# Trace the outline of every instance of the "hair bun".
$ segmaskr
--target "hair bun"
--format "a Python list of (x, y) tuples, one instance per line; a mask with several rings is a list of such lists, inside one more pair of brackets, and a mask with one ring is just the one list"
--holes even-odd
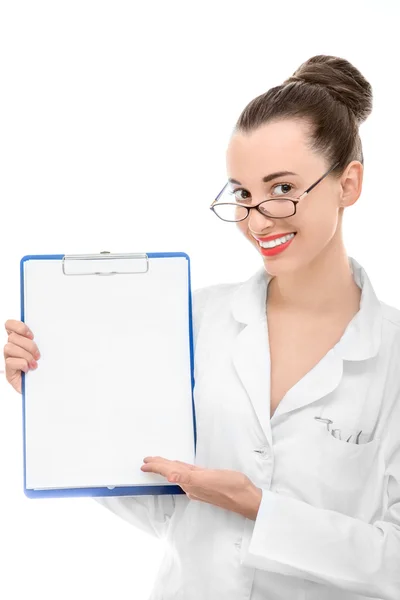
[(302, 82), (306, 84), (322, 86), (327, 90), (334, 99), (347, 106), (349, 110), (353, 113), (357, 123), (359, 125), (366, 120), (372, 110), (372, 87), (359, 71), (353, 65), (343, 58), (325, 55), (316, 55), (301, 64), (291, 77), (284, 81), (284, 84), (295, 82)]

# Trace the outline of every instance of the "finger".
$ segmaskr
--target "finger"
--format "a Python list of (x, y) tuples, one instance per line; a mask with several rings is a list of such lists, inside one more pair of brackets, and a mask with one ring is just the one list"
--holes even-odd
[(202, 468), (196, 465), (191, 464), (176, 460), (176, 461), (173, 462), (178, 463), (178, 464), (184, 466), (190, 469), (191, 470), (199, 470)]
[(165, 459), (159, 460), (155, 460), (154, 457), (151, 461), (147, 458), (142, 460), (147, 461), (140, 467), (142, 471), (154, 473), (158, 473), (166, 478), (172, 471), (170, 464), (170, 461), (166, 461)]
[(171, 482), (182, 482), (186, 484), (190, 484), (191, 478), (191, 472), (189, 469), (180, 467), (173, 462), (165, 459), (159, 461), (154, 460), (147, 462), (141, 466), (141, 470), (145, 472), (150, 472), (159, 474), (165, 477)]
[(6, 371), (6, 378), (8, 379), (12, 377), (18, 371), (22, 371), (26, 373), (30, 370), (30, 367), (26, 360), (17, 358), (8, 358), (5, 363)]
[(178, 473), (172, 469), (170, 465), (169, 465), (164, 462), (158, 462), (154, 461), (154, 462), (147, 463), (141, 466), (141, 470), (145, 472), (151, 472), (159, 474), (167, 478), (173, 473)]
[(33, 340), (33, 334), (30, 330), (26, 325), (26, 324), (21, 321), (11, 320), (7, 320), (5, 324), (5, 328), (8, 334), (13, 333), (13, 332), (23, 336), (29, 337)]
[[(178, 461), (171, 460), (163, 457), (157, 456), (148, 456), (144, 458), (143, 457), (143, 462), (147, 464), (150, 463), (155, 463), (153, 462), (168, 464), (174, 464), (178, 462)], [(185, 463), (180, 463), (183, 464)]]
[(8, 342), (14, 344), (23, 348), (32, 354), (36, 358), (40, 358), (40, 352), (38, 347), (36, 343), (32, 340), (22, 335), (18, 334), (12, 331), (8, 336)]
[(176, 460), (171, 460), (161, 457), (157, 456), (153, 457), (149, 456), (143, 459), (143, 460), (147, 465), (150, 461), (151, 462), (157, 461), (155, 462), (165, 461), (169, 463), (177, 464), (185, 467), (191, 470), (201, 470), (201, 467), (199, 467), (195, 465)]
[(35, 366), (35, 357), (29, 352), (23, 348), (15, 344), (11, 343), (7, 343), (4, 348), (4, 356), (6, 363), (9, 358), (18, 358), (23, 359), (31, 366)]
[(23, 349), (30, 353), (34, 359), (38, 360), (40, 357), (40, 352), (36, 343), (29, 339), (14, 332), (8, 335), (8, 343), (14, 345)]
[(180, 486), (184, 485), (185, 486), (196, 486), (195, 477), (195, 472), (192, 470), (185, 469), (182, 471), (177, 471), (175, 468), (168, 477), (169, 481), (177, 482)]

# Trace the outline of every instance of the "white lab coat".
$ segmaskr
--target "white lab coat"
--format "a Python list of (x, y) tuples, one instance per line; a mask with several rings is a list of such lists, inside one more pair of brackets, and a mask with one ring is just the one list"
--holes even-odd
[[(179, 495), (96, 498), (98, 502), (139, 528), (167, 540), (166, 554), (160, 567), (150, 600), (358, 600), (369, 598), (400, 600), (400, 311), (379, 301), (364, 270), (354, 259), (350, 258), (354, 279), (362, 289), (360, 308), (340, 340), (315, 367), (288, 391), (270, 419), (270, 361), (265, 302), (269, 276), (263, 267), (244, 283), (217, 284), (196, 290), (193, 295), (195, 358), (195, 399), (197, 434), (196, 464), (205, 468), (235, 470), (245, 473), (263, 494), (256, 522), (224, 509)], [(340, 429), (342, 439), (332, 436), (323, 422), (316, 420), (315, 416), (333, 420), (332, 428)], [(354, 443), (356, 433), (361, 430), (359, 444)]]

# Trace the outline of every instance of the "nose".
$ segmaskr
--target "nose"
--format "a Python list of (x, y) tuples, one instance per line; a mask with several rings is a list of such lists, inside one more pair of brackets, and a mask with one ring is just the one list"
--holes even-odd
[(260, 213), (257, 209), (252, 209), (254, 210), (250, 210), (247, 221), (248, 221), (248, 228), (252, 231), (259, 232), (271, 228), (274, 224), (274, 220)]

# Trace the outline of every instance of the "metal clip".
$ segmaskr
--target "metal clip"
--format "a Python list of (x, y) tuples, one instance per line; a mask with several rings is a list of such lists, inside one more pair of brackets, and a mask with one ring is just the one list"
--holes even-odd
[(333, 421), (329, 419), (327, 419), (316, 416), (314, 418), (322, 422), (326, 423), (328, 432), (330, 432), (330, 430), (329, 428), (332, 423), (333, 425)]
[(333, 437), (334, 437), (341, 440), (341, 430), (339, 429), (333, 429), (331, 433)]

